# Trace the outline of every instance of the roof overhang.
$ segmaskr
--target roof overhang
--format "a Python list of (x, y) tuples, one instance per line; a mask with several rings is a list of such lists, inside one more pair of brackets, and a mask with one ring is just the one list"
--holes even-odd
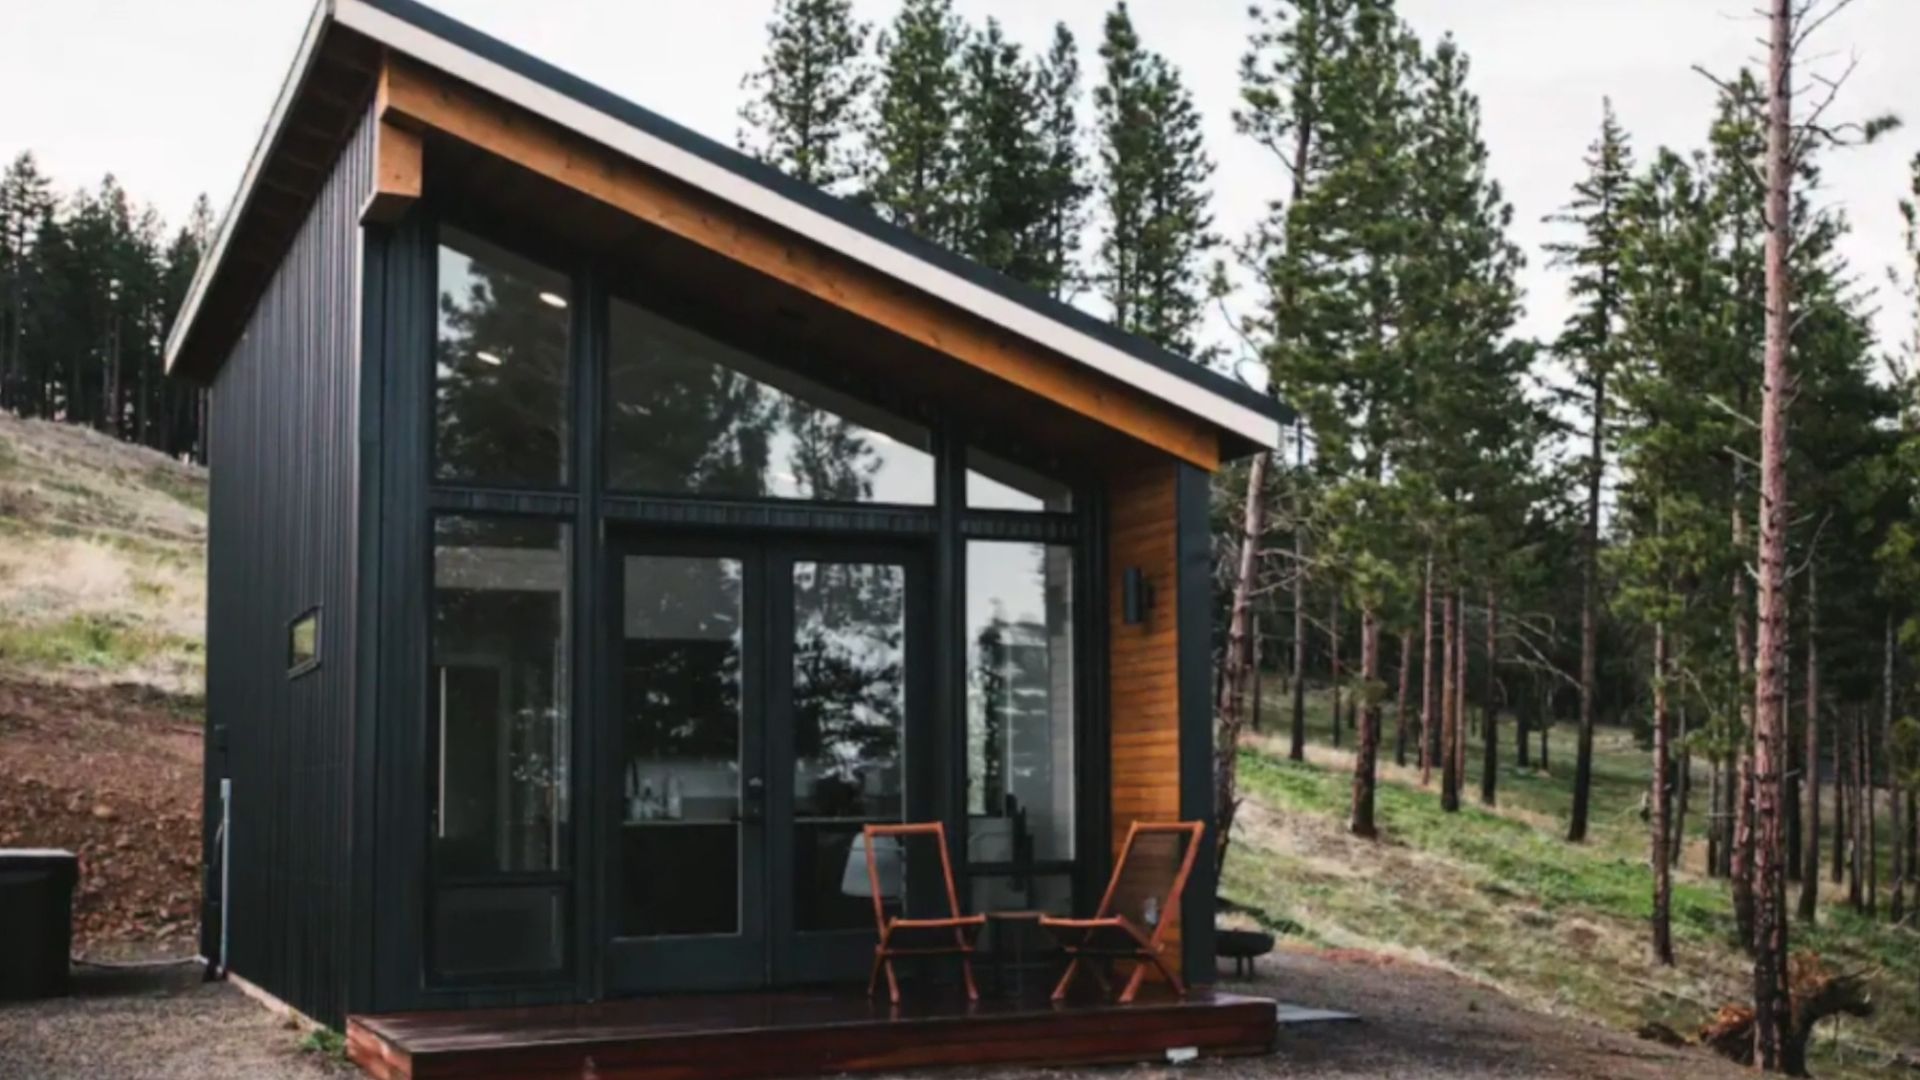
[(234, 333), (232, 309), (249, 306), (245, 274), (260, 274), (260, 255), (243, 262), (235, 252), (266, 243), (262, 206), (272, 177), (299, 131), (294, 126), (309, 98), (329, 92), (334, 102), (352, 92), (370, 100), (373, 76), (359, 89), (321, 88), (322, 73), (339, 82), (338, 69), (364, 74), (364, 45), (389, 50), (456, 78), (525, 111), (1153, 398), (1221, 430), (1227, 447), (1276, 449), (1288, 411), (1273, 397), (1128, 334), (1089, 314), (895, 228), (863, 208), (825, 194), (410, 0), (320, 0), (228, 214), (190, 287), (167, 344), (167, 370), (208, 378), (231, 342), (209, 319), (210, 308), (224, 307), (226, 333)]

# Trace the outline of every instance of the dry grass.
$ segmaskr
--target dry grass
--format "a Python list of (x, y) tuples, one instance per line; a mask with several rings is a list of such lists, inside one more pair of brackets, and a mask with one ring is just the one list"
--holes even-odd
[(205, 661), (201, 644), (205, 598), (206, 480), (204, 470), (79, 428), (0, 415), (0, 620), (0, 669), (47, 680), (81, 683), (136, 682), (179, 694), (201, 694)]

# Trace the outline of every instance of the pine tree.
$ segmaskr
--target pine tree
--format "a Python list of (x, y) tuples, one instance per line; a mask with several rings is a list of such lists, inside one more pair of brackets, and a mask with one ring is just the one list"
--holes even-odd
[(981, 264), (1051, 291), (1056, 282), (1046, 281), (1052, 251), (1046, 231), (1048, 211), (1041, 185), (1048, 155), (1040, 125), (1042, 105), (1036, 72), (1023, 56), (1018, 45), (1006, 39), (997, 20), (991, 20), (965, 44), (960, 60), (961, 88), (956, 117), (957, 162), (955, 193), (955, 247)]
[(738, 138), (744, 150), (796, 179), (829, 190), (839, 190), (855, 173), (851, 145), (855, 132), (857, 111), (870, 77), (862, 58), (869, 28), (852, 17), (850, 0), (779, 0), (768, 26), (768, 44), (761, 68), (744, 78), (742, 86), (754, 96), (739, 112), (746, 127)]
[(1178, 354), (1192, 357), (1205, 291), (1201, 260), (1219, 243), (1212, 233), (1207, 184), (1214, 167), (1203, 148), (1199, 114), (1179, 76), (1164, 58), (1143, 47), (1123, 1), (1107, 15), (1100, 54), (1104, 65), (1103, 83), (1095, 90), (1101, 169), (1099, 185), (1106, 226), (1098, 251), (1096, 279), (1116, 325)]
[(906, 0), (890, 27), (879, 35), (880, 70), (875, 86), (865, 174), (865, 196), (884, 217), (930, 241), (952, 245), (956, 239), (958, 151), (956, 137), (956, 109), (962, 83), (960, 59), (966, 33), (949, 0)]
[(38, 381), (29, 371), (26, 351), (30, 300), (36, 289), (37, 264), (36, 243), (42, 228), (51, 216), (55, 205), (48, 180), (40, 172), (31, 152), (22, 152), (0, 177), (0, 291), (0, 377), (0, 409), (26, 411), (40, 404)]
[[(1248, 50), (1241, 60), (1242, 107), (1235, 114), (1235, 125), (1285, 164), (1288, 188), (1286, 199), (1273, 199), (1266, 219), (1255, 229), (1242, 254), (1258, 277), (1262, 291), (1260, 313), (1247, 321), (1249, 332), (1262, 341), (1271, 384), (1278, 393), (1294, 390), (1288, 354), (1299, 327), (1296, 317), (1300, 281), (1292, 255), (1290, 216), (1316, 181), (1313, 163), (1327, 82), (1323, 71), (1334, 62), (1343, 11), (1324, 0), (1289, 0), (1271, 8), (1253, 8)], [(1239, 547), (1220, 690), (1216, 773), (1222, 790), (1215, 809), (1222, 826), (1222, 854), (1231, 816), (1238, 734), (1242, 726), (1246, 683), (1253, 670), (1253, 597), (1266, 529), (1269, 456), (1261, 453), (1250, 464), (1240, 526)], [(1288, 482), (1294, 493), (1292, 590), (1293, 618), (1292, 758), (1304, 759), (1306, 471), (1304, 467), (1304, 424), (1295, 423), (1297, 462)]]
[[(1533, 350), (1509, 339), (1518, 311), (1520, 254), (1507, 236), (1512, 210), (1498, 184), (1489, 177), (1487, 151), (1479, 131), (1479, 103), (1466, 86), (1470, 65), (1451, 40), (1442, 40), (1422, 66), (1424, 86), (1415, 118), (1406, 246), (1409, 261), (1401, 291), (1408, 333), (1409, 429), (1415, 434), (1397, 473), (1412, 499), (1420, 533), (1437, 552), (1439, 578), (1456, 597), (1472, 582), (1497, 589), (1504, 587), (1535, 491), (1530, 479), (1544, 419), (1523, 388)], [(1457, 703), (1452, 709), (1456, 724), (1442, 756), (1442, 807), (1455, 810), (1464, 780), (1465, 715)], [(1455, 663), (1465, 656), (1462, 616)], [(1464, 675), (1455, 679), (1455, 692), (1465, 697)]]
[(1574, 365), (1586, 400), (1588, 443), (1585, 472), (1586, 520), (1581, 576), (1580, 716), (1569, 840), (1580, 842), (1586, 839), (1590, 809), (1595, 699), (1598, 670), (1598, 610), (1601, 492), (1606, 467), (1607, 377), (1616, 360), (1615, 337), (1620, 305), (1620, 210), (1632, 169), (1628, 143), (1614, 116), (1610, 101), (1604, 101), (1600, 137), (1590, 146), (1586, 160), (1588, 175), (1575, 185), (1573, 201), (1553, 220), (1578, 227), (1580, 239), (1548, 246), (1552, 264), (1572, 269), (1568, 292), (1579, 305), (1555, 347), (1560, 356)]
[(1051, 45), (1036, 72), (1042, 161), (1036, 183), (1041, 210), (1035, 273), (1028, 282), (1059, 298), (1072, 295), (1080, 285), (1082, 276), (1076, 269), (1089, 189), (1084, 169), (1079, 115), (1080, 73), (1077, 43), (1065, 24), (1057, 24)]
[(1726, 286), (1716, 258), (1717, 222), (1699, 168), (1664, 148), (1619, 204), (1618, 326), (1613, 381), (1620, 412), (1621, 482), (1619, 540), (1608, 553), (1612, 575), (1620, 582), (1615, 606), (1650, 630), (1654, 644), (1649, 670), (1655, 762), (1649, 799), (1654, 887), (1651, 933), (1656, 961), (1673, 964), (1670, 855), (1672, 706), (1690, 703), (1681, 674), (1713, 664), (1721, 606), (1701, 600), (1703, 583), (1722, 579), (1732, 555), (1725, 512), (1725, 476), (1716, 459), (1729, 434), (1730, 419), (1710, 401), (1724, 381), (1727, 349), (1718, 319), (1726, 304)]

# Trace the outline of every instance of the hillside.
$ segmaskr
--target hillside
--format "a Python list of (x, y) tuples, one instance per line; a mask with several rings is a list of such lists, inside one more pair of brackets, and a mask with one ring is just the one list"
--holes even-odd
[(174, 695), (199, 696), (205, 664), (202, 643), (205, 596), (206, 471), (78, 427), (0, 416), (0, 583), (0, 673), (26, 674), (37, 680), (91, 686), (117, 682), (136, 683)]
[(0, 846), (68, 847), (81, 855), (82, 877), (76, 905), (77, 946), (84, 952), (135, 946), (181, 952), (191, 947), (198, 891), (206, 482), (203, 470), (83, 429), (0, 415)]
[[(1654, 964), (1649, 943), (1652, 879), (1640, 803), (1649, 785), (1650, 758), (1623, 730), (1602, 730), (1596, 740), (1593, 829), (1586, 845), (1563, 839), (1571, 800), (1572, 754), (1557, 744), (1570, 736), (1557, 730), (1552, 771), (1516, 767), (1509, 754), (1499, 773), (1499, 807), (1478, 805), (1479, 739), (1468, 752), (1470, 782), (1459, 814), (1441, 813), (1437, 787), (1422, 787), (1418, 770), (1381, 763), (1379, 842), (1360, 841), (1346, 832), (1353, 764), (1352, 752), (1332, 747), (1325, 696), (1309, 694), (1310, 739), (1306, 763), (1286, 761), (1285, 708), (1272, 704), (1263, 727), (1243, 744), (1240, 776), (1245, 799), (1222, 881), (1222, 893), (1288, 928), (1296, 941), (1381, 955), (1451, 971), (1540, 1012), (1629, 1032), (1653, 1022), (1690, 1035), (1717, 1007), (1750, 997), (1751, 963), (1738, 947), (1727, 884), (1704, 876), (1705, 818), (1697, 802), (1688, 820), (1688, 849), (1675, 879), (1673, 910), (1678, 965), (1670, 970)], [(1844, 889), (1823, 881), (1818, 928), (1792, 924), (1793, 949), (1812, 951), (1838, 971), (1870, 973), (1875, 1016), (1823, 1025), (1815, 1042), (1814, 1071), (1820, 1076), (1885, 1076), (1896, 1062), (1920, 1061), (1920, 932), (1858, 915), (1845, 906)]]

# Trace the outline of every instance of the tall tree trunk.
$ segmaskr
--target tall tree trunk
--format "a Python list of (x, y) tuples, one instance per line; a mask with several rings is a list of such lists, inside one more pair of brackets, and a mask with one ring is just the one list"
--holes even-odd
[(1865, 875), (1865, 851), (1869, 824), (1865, 821), (1866, 752), (1867, 725), (1864, 708), (1857, 707), (1851, 710), (1849, 739), (1850, 751), (1849, 816), (1851, 825), (1848, 867), (1849, 902), (1854, 911), (1864, 911), (1866, 900), (1863, 886)]
[(1833, 849), (1830, 877), (1830, 882), (1837, 885), (1844, 882), (1847, 862), (1847, 852), (1851, 844), (1851, 816), (1849, 803), (1853, 772), (1850, 713), (1842, 709), (1835, 718), (1837, 722), (1833, 728), (1834, 810), (1832, 841)]
[(1809, 561), (1807, 573), (1807, 620), (1805, 662), (1805, 697), (1804, 716), (1802, 840), (1800, 886), (1797, 915), (1801, 921), (1810, 925), (1816, 920), (1821, 866), (1820, 853), (1820, 793), (1819, 720), (1821, 704), (1819, 675), (1818, 628), (1818, 562)]
[(1458, 777), (1454, 770), (1454, 747), (1458, 720), (1456, 707), (1458, 699), (1455, 690), (1457, 667), (1454, 661), (1458, 628), (1456, 624), (1457, 610), (1454, 591), (1448, 590), (1442, 598), (1442, 634), (1443, 672), (1441, 690), (1441, 803), (1444, 811), (1453, 812), (1459, 809)]
[(1578, 735), (1572, 809), (1567, 837), (1573, 842), (1585, 842), (1589, 829), (1598, 651), (1598, 573), (1601, 488), (1604, 470), (1604, 437), (1606, 402), (1606, 374), (1603, 366), (1594, 371), (1587, 483), (1587, 499), (1581, 587), (1581, 642)]
[(1361, 698), (1361, 713), (1357, 740), (1350, 823), (1350, 833), (1365, 838), (1377, 837), (1375, 821), (1375, 793), (1378, 750), (1381, 724), (1380, 695), (1377, 691), (1379, 676), (1380, 629), (1377, 615), (1369, 603), (1361, 611), (1361, 656), (1360, 685), (1354, 696)]
[(1543, 712), (1543, 722), (1539, 727), (1540, 740), (1539, 753), (1539, 767), (1542, 774), (1551, 778), (1550, 749), (1550, 736), (1553, 722), (1551, 693), (1549, 689), (1549, 694)]
[(1674, 744), (1677, 749), (1675, 810), (1670, 845), (1670, 863), (1676, 867), (1683, 866), (1686, 846), (1686, 821), (1690, 807), (1693, 785), (1691, 765), (1691, 752), (1688, 746), (1689, 728), (1686, 711), (1683, 707), (1675, 710), (1675, 727)]
[(1249, 718), (1251, 728), (1258, 733), (1263, 727), (1264, 705), (1263, 694), (1265, 682), (1263, 669), (1265, 637), (1262, 632), (1259, 618), (1256, 614), (1253, 620), (1253, 631), (1251, 676), (1252, 680), (1251, 703)]
[(1791, 161), (1791, 76), (1792, 0), (1772, 0), (1767, 158), (1766, 324), (1760, 432), (1760, 488), (1754, 726), (1752, 781), (1754, 830), (1751, 886), (1754, 924), (1755, 1060), (1762, 1069), (1804, 1073), (1803, 1047), (1793, 1031), (1786, 979), (1789, 943), (1784, 901), (1781, 764), (1785, 757), (1785, 666), (1788, 500), (1786, 399), (1793, 392), (1788, 355), (1792, 298), (1789, 262)]
[(1868, 861), (1867, 910), (1870, 915), (1877, 913), (1880, 878), (1877, 837), (1877, 809), (1876, 768), (1886, 762), (1886, 751), (1891, 733), (1895, 703), (1895, 626), (1892, 613), (1888, 612), (1884, 619), (1883, 669), (1881, 707), (1877, 729), (1867, 741), (1868, 752), (1865, 773), (1866, 852)]
[(1341, 650), (1341, 620), (1342, 608), (1340, 591), (1336, 582), (1330, 604), (1328, 634), (1330, 657), (1330, 721), (1332, 744), (1336, 747), (1341, 746), (1341, 712), (1342, 692), (1341, 681), (1343, 673)]
[(1726, 821), (1724, 804), (1725, 774), (1720, 762), (1716, 760), (1710, 760), (1709, 765), (1707, 873), (1711, 877), (1719, 876), (1726, 845)]
[(1433, 601), (1434, 563), (1433, 555), (1430, 550), (1425, 560), (1422, 626), (1421, 718), (1420, 727), (1421, 753), (1421, 781), (1423, 786), (1431, 784), (1433, 766), (1439, 750), (1440, 726), (1435, 695), (1440, 683), (1434, 678), (1434, 605)]
[[(1292, 585), (1293, 619), (1292, 693), (1289, 757), (1294, 761), (1303, 761), (1306, 738), (1305, 694), (1306, 690), (1307, 636), (1305, 537), (1305, 497), (1303, 489), (1296, 487), (1293, 544), (1293, 575)], [(1304, 420), (1295, 420), (1296, 478), (1304, 468)]]
[(1483, 805), (1496, 806), (1499, 739), (1497, 726), (1498, 688), (1498, 593), (1492, 586), (1487, 589), (1487, 612), (1485, 642), (1485, 652), (1487, 668), (1485, 675), (1482, 731), (1483, 747), (1480, 795)]
[[(1531, 685), (1523, 688), (1513, 696), (1513, 764), (1523, 770), (1532, 764), (1533, 751), (1531, 742), (1533, 727), (1533, 689)], [(1533, 676), (1529, 675), (1524, 678), (1530, 684), (1534, 681)]]
[(1905, 848), (1904, 839), (1901, 832), (1903, 796), (1903, 786), (1900, 781), (1897, 770), (1890, 770), (1889, 813), (1892, 831), (1890, 879), (1892, 884), (1889, 913), (1890, 920), (1897, 925), (1906, 921), (1906, 879), (1907, 873), (1904, 860)]
[(1253, 594), (1259, 561), (1259, 549), (1264, 530), (1265, 494), (1269, 455), (1261, 452), (1254, 457), (1249, 468), (1247, 489), (1243, 508), (1239, 558), (1232, 598), (1227, 638), (1222, 665), (1224, 676), (1216, 711), (1223, 731), (1229, 728), (1236, 730), (1244, 721), (1243, 711), (1253, 658)]
[(1672, 966), (1674, 961), (1671, 931), (1672, 868), (1669, 856), (1671, 788), (1667, 676), (1667, 645), (1664, 621), (1654, 625), (1652, 686), (1653, 698), (1653, 752), (1650, 835), (1652, 839), (1651, 860), (1654, 876), (1652, 923), (1652, 944), (1656, 959), (1661, 965)]
[(1469, 672), (1466, 617), (1466, 596), (1464, 588), (1456, 588), (1454, 599), (1456, 612), (1455, 659), (1458, 668), (1454, 684), (1457, 700), (1455, 707), (1454, 741), (1451, 747), (1453, 774), (1455, 779), (1456, 807), (1467, 783), (1466, 762), (1467, 729), (1469, 721), (1467, 684)]
[(1237, 805), (1237, 760), (1239, 737), (1245, 724), (1246, 691), (1254, 660), (1252, 595), (1259, 558), (1259, 547), (1264, 532), (1265, 482), (1269, 457), (1265, 452), (1256, 455), (1251, 465), (1242, 522), (1241, 546), (1216, 711), (1214, 748), (1216, 866), (1224, 865)]
[(1407, 747), (1409, 736), (1409, 725), (1407, 713), (1412, 655), (1412, 631), (1403, 629), (1398, 636), (1398, 649), (1399, 663), (1396, 702), (1395, 762), (1402, 769), (1407, 765)]
[[(1737, 927), (1742, 943), (1751, 951), (1755, 941), (1752, 864), (1754, 837), (1753, 743), (1757, 736), (1754, 705), (1744, 696), (1753, 672), (1750, 626), (1747, 617), (1747, 592), (1744, 566), (1736, 566), (1732, 576), (1733, 616), (1733, 640), (1737, 678), (1736, 694), (1742, 695), (1737, 713), (1742, 725), (1735, 738), (1730, 781), (1731, 839), (1725, 857)], [(1734, 550), (1743, 551), (1746, 545), (1745, 521), (1738, 498), (1740, 465), (1735, 462)]]

